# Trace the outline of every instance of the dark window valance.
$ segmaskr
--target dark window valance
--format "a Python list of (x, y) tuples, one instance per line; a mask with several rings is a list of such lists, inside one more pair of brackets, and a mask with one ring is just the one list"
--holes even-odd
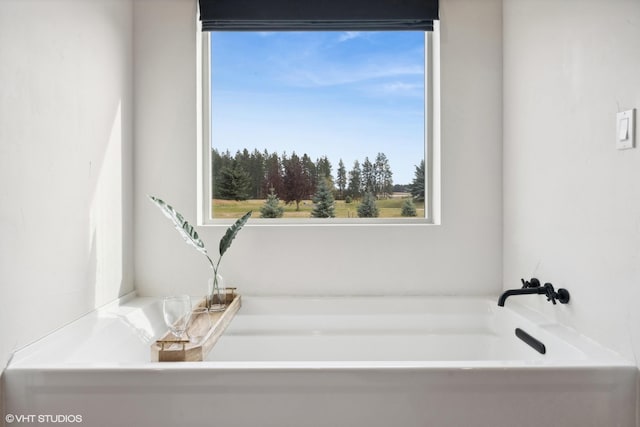
[(415, 30), (429, 31), (433, 29), (433, 21), (438, 19), (438, 0), (199, 0), (202, 25), (204, 31), (232, 30), (237, 31), (334, 30)]

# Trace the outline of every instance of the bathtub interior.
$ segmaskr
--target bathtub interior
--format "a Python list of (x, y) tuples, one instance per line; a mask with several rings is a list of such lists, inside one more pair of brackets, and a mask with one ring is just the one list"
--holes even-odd
[[(336, 361), (479, 362), (530, 366), (550, 364), (627, 364), (619, 356), (571, 330), (528, 310), (524, 307), (499, 308), (492, 298), (418, 297), (294, 298), (274, 297), (248, 299), (239, 313), (209, 356), (209, 361)], [(545, 344), (546, 354), (541, 354), (515, 336), (515, 328), (521, 328)]]
[[(207, 358), (210, 363), (240, 362), (245, 363), (327, 362), (364, 363), (404, 362), (416, 364), (437, 362), (527, 366), (546, 365), (624, 365), (629, 363), (612, 352), (566, 328), (515, 305), (500, 309), (492, 298), (427, 297), (254, 297), (243, 297), (241, 309)], [(150, 346), (166, 329), (162, 317), (161, 298), (126, 298), (89, 314), (16, 353), (9, 367), (50, 366), (84, 367), (93, 366), (150, 366)], [(547, 354), (541, 355), (515, 336), (515, 327), (521, 328), (544, 343), (547, 349)]]

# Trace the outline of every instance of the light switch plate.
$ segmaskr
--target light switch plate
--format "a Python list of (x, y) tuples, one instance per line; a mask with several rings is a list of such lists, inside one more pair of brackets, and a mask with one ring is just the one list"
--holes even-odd
[(635, 109), (617, 113), (616, 118), (616, 148), (619, 150), (627, 149), (635, 147)]

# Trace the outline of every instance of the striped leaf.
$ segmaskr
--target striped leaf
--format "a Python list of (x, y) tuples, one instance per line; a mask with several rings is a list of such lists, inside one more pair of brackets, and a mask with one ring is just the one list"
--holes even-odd
[(207, 251), (202, 240), (199, 237), (195, 229), (185, 220), (183, 216), (172, 207), (162, 200), (153, 196), (148, 196), (163, 213), (168, 218), (172, 221), (176, 229), (184, 239), (186, 243), (205, 255), (207, 255)]
[(239, 219), (230, 227), (227, 230), (224, 236), (220, 241), (219, 248), (220, 257), (222, 257), (227, 250), (228, 250), (237, 234), (242, 228), (252, 214), (252, 211), (249, 211)]

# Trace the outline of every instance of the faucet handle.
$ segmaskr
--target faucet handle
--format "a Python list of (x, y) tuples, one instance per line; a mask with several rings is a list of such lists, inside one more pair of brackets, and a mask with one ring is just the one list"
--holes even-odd
[(558, 300), (561, 304), (567, 304), (570, 300), (570, 296), (569, 291), (563, 288), (561, 288), (557, 290), (556, 296)]
[(522, 277), (521, 281), (523, 285), (522, 288), (536, 288), (540, 287), (540, 281), (536, 278), (531, 278), (530, 281), (525, 281)]
[(556, 299), (557, 295), (552, 284), (550, 283), (545, 283), (544, 287), (545, 289), (545, 293), (547, 297), (547, 301), (551, 301), (555, 306), (556, 304)]

